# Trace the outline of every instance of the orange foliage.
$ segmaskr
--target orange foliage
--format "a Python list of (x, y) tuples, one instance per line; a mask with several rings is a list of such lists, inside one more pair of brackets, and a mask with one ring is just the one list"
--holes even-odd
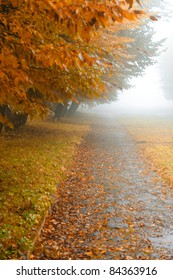
[[(78, 94), (88, 98), (93, 98), (103, 94), (104, 88), (104, 84), (101, 79), (103, 73), (109, 65), (105, 63), (98, 63), (98, 55), (91, 42), (94, 32), (108, 27), (114, 23), (118, 22), (122, 22), (123, 18), (130, 20), (135, 20), (142, 11), (132, 10), (133, 3), (138, 1), (129, 0), (121, 1), (114, 0), (100, 1), (92, 0), (88, 1), (82, 0), (75, 1), (69, 0), (62, 1), (56, 0), (8, 0), (0, 5), (0, 78), (1, 82), (0, 97), (0, 104), (8, 105), (15, 111), (28, 113), (34, 115), (38, 112), (44, 115), (47, 101), (65, 102), (68, 100), (75, 100)], [(42, 94), (40, 99), (39, 97), (31, 99), (27, 92), (29, 88), (37, 89)]]

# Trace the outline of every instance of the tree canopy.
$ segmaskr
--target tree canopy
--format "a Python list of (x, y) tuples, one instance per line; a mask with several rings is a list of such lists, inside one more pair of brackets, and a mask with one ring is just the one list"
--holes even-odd
[[(141, 4), (139, 0), (126, 0), (122, 1), (112, 0), (102, 1), (104, 0), (80, 0), (76, 1), (68, 0), (61, 1), (57, 0), (7, 0), (1, 1), (0, 10), (0, 77), (1, 81), (0, 98), (0, 106), (9, 106), (13, 112), (25, 113), (34, 116), (47, 114), (49, 110), (48, 102), (57, 102), (66, 103), (70, 100), (77, 101), (79, 97), (94, 100), (92, 99), (101, 98), (106, 99), (106, 88), (109, 88), (109, 81), (110, 74), (118, 80), (120, 76), (125, 75), (128, 70), (128, 60), (134, 58), (133, 51), (131, 55), (129, 48), (123, 48), (129, 39), (124, 38), (119, 35), (120, 30), (127, 26), (127, 21), (134, 21), (145, 13), (139, 8)], [(9, 124), (5, 114), (0, 114), (0, 121)]]

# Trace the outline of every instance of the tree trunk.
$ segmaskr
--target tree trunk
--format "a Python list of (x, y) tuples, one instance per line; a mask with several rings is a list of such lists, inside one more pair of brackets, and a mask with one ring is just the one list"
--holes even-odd
[[(19, 114), (15, 112), (11, 112), (13, 111), (6, 105), (1, 105), (0, 108), (0, 112), (2, 116), (8, 118), (9, 120), (13, 125), (14, 129), (16, 129), (23, 125), (25, 125), (28, 117), (28, 115), (24, 113), (19, 113)], [(1, 122), (0, 125), (0, 132), (1, 132), (4, 125)], [(12, 130), (7, 126), (5, 126), (5, 131)]]
[[(0, 114), (4, 117), (5, 117), (5, 113), (6, 107), (5, 105), (0, 105)], [(0, 134), (1, 132), (3, 127), (3, 123), (0, 122)]]
[(68, 110), (68, 115), (70, 116), (74, 115), (78, 108), (80, 104), (78, 103), (72, 102), (72, 103), (69, 109)]
[(65, 116), (66, 112), (67, 114), (68, 109), (68, 105), (63, 105), (63, 108), (62, 117)]
[(15, 129), (19, 128), (21, 126), (25, 125), (27, 120), (28, 116), (27, 114), (20, 114), (14, 113), (13, 124)]
[(66, 114), (67, 110), (67, 105), (65, 105), (61, 103), (57, 103), (54, 111), (55, 115), (54, 118), (58, 119), (57, 120), (64, 116)]

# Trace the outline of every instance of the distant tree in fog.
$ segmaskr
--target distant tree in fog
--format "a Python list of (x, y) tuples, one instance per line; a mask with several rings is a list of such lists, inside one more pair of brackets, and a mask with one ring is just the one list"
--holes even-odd
[(172, 43), (171, 40), (168, 43), (168, 47), (165, 53), (163, 54), (162, 59), (160, 63), (160, 71), (162, 87), (164, 94), (165, 98), (169, 100), (173, 100), (173, 41)]

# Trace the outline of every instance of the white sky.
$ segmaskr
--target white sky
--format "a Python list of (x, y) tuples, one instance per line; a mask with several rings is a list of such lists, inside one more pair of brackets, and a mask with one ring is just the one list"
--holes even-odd
[[(114, 103), (107, 105), (103, 108), (107, 110), (112, 109), (124, 109), (128, 108), (132, 110), (135, 109), (146, 109), (165, 108), (173, 105), (173, 101), (169, 101), (165, 99), (163, 94), (162, 87), (161, 78), (159, 72), (159, 64), (149, 67), (143, 77), (138, 78), (133, 80), (132, 83), (135, 87), (129, 90), (123, 92), (119, 94), (118, 101)], [(155, 28), (156, 29), (158, 38), (168, 37), (166, 47), (173, 47), (173, 31), (172, 33), (173, 25), (173, 15), (171, 19), (168, 23), (166, 20), (159, 20), (158, 22), (154, 22)], [(169, 0), (170, 4), (170, 9), (173, 10), (173, 0)], [(103, 106), (99, 106), (99, 108), (101, 107)]]

